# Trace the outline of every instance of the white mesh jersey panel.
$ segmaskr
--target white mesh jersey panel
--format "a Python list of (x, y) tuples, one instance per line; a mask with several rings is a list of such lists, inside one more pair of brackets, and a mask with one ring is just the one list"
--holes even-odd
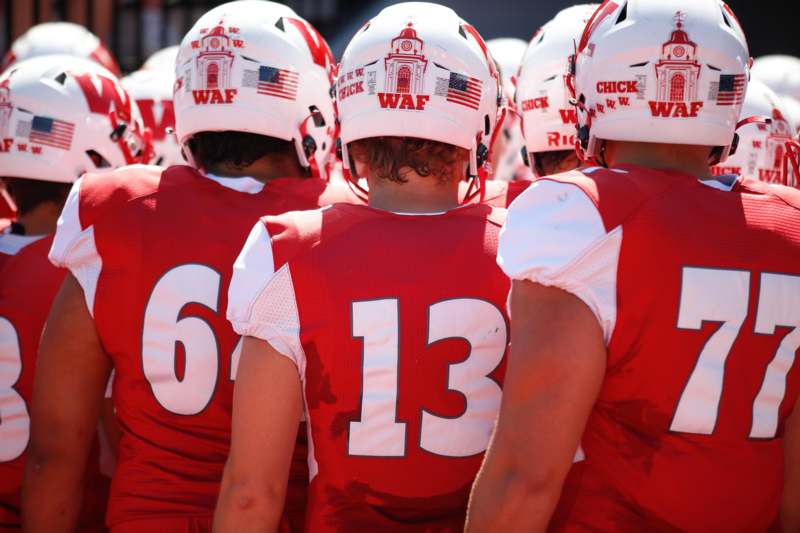
[(589, 197), (576, 185), (543, 180), (533, 185), (515, 200), (509, 209), (506, 224), (501, 232), (498, 250), (498, 264), (511, 279), (532, 281), (544, 285), (558, 287), (579, 297), (592, 310), (603, 330), (606, 343), (610, 340), (616, 321), (616, 284), (619, 254), (622, 241), (622, 226), (607, 232), (598, 209)]
[(290, 268), (288, 264), (282, 267), (276, 272), (262, 292), (253, 301), (250, 315), (248, 320), (239, 324), (237, 331), (241, 334), (255, 337), (267, 341), (279, 352), (294, 361), (302, 378), (305, 372), (305, 355), (300, 340), (300, 327), (299, 318)]
[(73, 186), (58, 221), (56, 233), (49, 255), (50, 261), (56, 266), (69, 269), (82, 288), (89, 313), (93, 316), (93, 307), (98, 279), (102, 269), (102, 260), (97, 251), (93, 225), (81, 230), (79, 211), (80, 190), (82, 179), (78, 179)]
[(238, 329), (245, 329), (251, 318), (253, 304), (266, 287), (275, 272), (271, 241), (265, 226), (262, 222), (258, 220), (251, 230), (243, 247), (234, 263), (232, 277), (228, 292), (227, 317), (238, 333), (247, 335)]

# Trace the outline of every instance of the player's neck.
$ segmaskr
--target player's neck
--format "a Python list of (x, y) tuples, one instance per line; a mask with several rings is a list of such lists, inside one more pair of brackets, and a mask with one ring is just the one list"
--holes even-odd
[(673, 170), (696, 176), (701, 179), (713, 179), (708, 161), (711, 148), (697, 145), (679, 145), (618, 141), (606, 141), (605, 152), (605, 159), (610, 167), (626, 164), (656, 169)]
[(18, 216), (17, 220), (18, 224), (25, 228), (25, 235), (48, 235), (55, 232), (59, 215), (62, 207), (52, 202), (43, 202), (24, 214)]
[(388, 211), (404, 213), (431, 213), (448, 211), (459, 206), (459, 195), (458, 180), (452, 180), (444, 183), (434, 176), (420, 176), (414, 172), (410, 172), (404, 177), (408, 180), (403, 183), (377, 178), (373, 179), (367, 178), (369, 186), (369, 196), (368, 203), (370, 207)]
[(250, 177), (263, 183), (279, 178), (301, 178), (306, 176), (306, 172), (300, 165), (296, 157), (276, 154), (271, 154), (258, 159), (249, 165), (239, 166), (231, 162), (221, 162), (211, 166), (206, 170), (211, 174), (222, 177), (234, 178), (241, 177)]

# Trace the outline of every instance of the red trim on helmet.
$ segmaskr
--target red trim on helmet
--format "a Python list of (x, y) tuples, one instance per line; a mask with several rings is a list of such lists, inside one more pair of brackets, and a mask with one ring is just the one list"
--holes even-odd
[(583, 32), (579, 43), (577, 52), (580, 53), (585, 49), (592, 34), (602, 21), (613, 13), (618, 7), (620, 6), (613, 1), (609, 0), (605, 0), (597, 9), (589, 20)]
[[(800, 142), (796, 139), (791, 139), (785, 143), (785, 149), (783, 164), (783, 184), (800, 189)], [(792, 179), (790, 181), (790, 170)]]
[(309, 49), (313, 62), (322, 68), (328, 73), (329, 81), (333, 82), (333, 76), (331, 67), (334, 63), (334, 58), (331, 49), (323, 37), (314, 27), (302, 20), (289, 17), (283, 17), (289, 22), (296, 27), (303, 37)]
[(115, 76), (120, 77), (121, 73), (119, 66), (113, 56), (102, 43), (90, 54), (89, 58), (101, 65), (113, 73)]

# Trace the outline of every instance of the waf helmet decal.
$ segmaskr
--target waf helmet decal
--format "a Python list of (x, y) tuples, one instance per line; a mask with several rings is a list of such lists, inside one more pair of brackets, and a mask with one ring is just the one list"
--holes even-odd
[(425, 73), (428, 67), (428, 61), (424, 54), (424, 42), (417, 33), (410, 21), (391, 42), (390, 51), (384, 58), (385, 80), (384, 86), (385, 92), (377, 93), (381, 107), (387, 109), (398, 109), (423, 110), (430, 98), (430, 94), (425, 94)]
[(705, 102), (698, 100), (698, 86), (701, 70), (701, 66), (697, 59), (698, 48), (684, 29), (685, 14), (679, 11), (675, 15), (675, 27), (670, 36), (669, 40), (662, 45), (662, 52), (660, 60), (655, 64), (656, 84), (657, 90), (656, 101), (648, 101), (653, 117), (676, 118), (695, 118)]
[(184, 77), (187, 90), (191, 90), (195, 104), (228, 104), (233, 102), (237, 94), (237, 90), (231, 87), (231, 72), (236, 56), (233, 50), (244, 47), (244, 42), (238, 35), (240, 30), (235, 27), (224, 27), (224, 21), (220, 20), (218, 24), (212, 28), (204, 28), (200, 30), (201, 37), (190, 44), (196, 52), (191, 71), (187, 71)]

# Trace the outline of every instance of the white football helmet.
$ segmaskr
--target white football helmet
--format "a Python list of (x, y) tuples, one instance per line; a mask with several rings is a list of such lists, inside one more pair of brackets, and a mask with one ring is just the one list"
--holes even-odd
[(167, 71), (174, 75), (176, 61), (180, 46), (174, 45), (159, 50), (149, 56), (140, 69), (141, 70), (150, 70)]
[(336, 88), (337, 104), (340, 118), (343, 162), (348, 169), (347, 144), (360, 139), (387, 136), (420, 138), (454, 145), (470, 151), (470, 175), (475, 176), (488, 155), (501, 97), (499, 75), (485, 43), (476, 30), (450, 9), (440, 5), (422, 2), (406, 2), (387, 7), (363, 26), (350, 41), (342, 57)]
[(293, 142), (301, 165), (317, 176), (325, 177), (328, 158), (335, 149), (336, 124), (331, 93), (333, 58), (328, 45), (316, 30), (287, 6), (262, 0), (242, 0), (224, 4), (209, 11), (198, 20), (183, 39), (177, 59), (174, 98), (177, 137), (186, 157), (192, 159), (186, 143), (197, 132), (226, 131), (248, 132)]
[(175, 78), (172, 70), (139, 70), (125, 77), (121, 81), (123, 86), (135, 101), (140, 112), (144, 125), (149, 129), (153, 148), (153, 157), (152, 164), (165, 167), (187, 163), (184, 159), (174, 134), (175, 118), (173, 107), (173, 89)]
[(790, 96), (782, 96), (781, 100), (784, 109), (786, 113), (786, 117), (793, 129), (794, 135), (797, 136), (800, 132), (800, 101)]
[(561, 11), (534, 34), (523, 57), (517, 81), (515, 104), (518, 115), (522, 117), (522, 128), (528, 155), (545, 152), (574, 150), (577, 130), (577, 114), (575, 108), (570, 102), (570, 95), (565, 84), (570, 66), (570, 58), (573, 54), (586, 24), (597, 8), (597, 3), (572, 6)]
[(103, 44), (97, 36), (82, 26), (68, 22), (49, 22), (33, 26), (13, 42), (10, 49), (4, 57), (0, 71), (4, 71), (13, 63), (35, 57), (45, 55), (61, 54), (79, 57), (93, 60), (107, 69), (116, 76), (120, 76), (120, 70), (114, 57)]
[(492, 56), (498, 65), (504, 90), (509, 98), (513, 98), (514, 88), (514, 79), (518, 72), (527, 44), (524, 40), (516, 38), (496, 38), (487, 41), (486, 44)]
[(493, 167), (493, 178), (501, 180), (526, 179), (531, 178), (530, 170), (525, 164), (521, 152), (524, 146), (524, 140), (521, 129), (520, 119), (511, 108), (513, 102), (515, 90), (515, 82), (521, 60), (527, 46), (524, 40), (514, 38), (498, 38), (487, 41), (486, 45), (499, 68), (505, 103), (509, 112), (504, 115), (500, 128), (496, 135), (492, 150), (491, 162)]
[(148, 162), (150, 149), (136, 105), (111, 72), (96, 63), (71, 56), (54, 55), (38, 57), (16, 63), (0, 76), (0, 165), (2, 176), (71, 183), (85, 172), (110, 170), (127, 164)]
[(714, 146), (710, 159), (711, 164), (725, 160), (729, 153), (749, 78), (749, 55), (746, 40), (740, 25), (730, 8), (722, 0), (606, 0), (590, 19), (578, 45), (575, 66), (574, 87), (578, 110), (579, 141), (585, 157), (597, 158), (604, 140), (610, 140)]
[(742, 111), (741, 118), (762, 117), (769, 119), (768, 123), (760, 121), (743, 125), (738, 131), (739, 140), (736, 152), (729, 157), (724, 165), (719, 165), (713, 168), (714, 174), (737, 174), (762, 181), (773, 183), (786, 184), (786, 174), (785, 159), (788, 147), (792, 140), (793, 130), (786, 117), (780, 98), (762, 82), (754, 79), (750, 82)]
[(800, 100), (800, 58), (786, 55), (768, 55), (757, 58), (753, 63), (752, 70), (753, 77), (762, 81), (776, 93), (780, 95), (785, 95)]

